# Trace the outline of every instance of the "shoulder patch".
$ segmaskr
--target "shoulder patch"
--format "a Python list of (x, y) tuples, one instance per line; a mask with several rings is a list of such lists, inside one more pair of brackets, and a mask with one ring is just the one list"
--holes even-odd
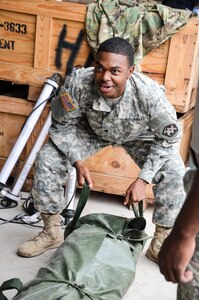
[(65, 93), (60, 94), (61, 100), (64, 107), (67, 112), (68, 112), (72, 111), (76, 109), (76, 106), (75, 106), (71, 97), (68, 93), (65, 92)]
[(166, 136), (171, 137), (178, 131), (178, 129), (176, 125), (177, 124), (172, 124), (165, 126), (163, 130), (162, 134)]

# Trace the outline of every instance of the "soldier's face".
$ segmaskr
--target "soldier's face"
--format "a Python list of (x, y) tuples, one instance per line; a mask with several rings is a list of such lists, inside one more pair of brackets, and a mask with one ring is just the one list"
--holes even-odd
[(112, 99), (120, 97), (124, 92), (126, 84), (127, 79), (131, 76), (134, 67), (129, 67), (127, 56), (107, 52), (99, 51), (96, 57), (95, 64), (95, 71), (94, 75), (95, 81), (101, 94), (106, 97)]

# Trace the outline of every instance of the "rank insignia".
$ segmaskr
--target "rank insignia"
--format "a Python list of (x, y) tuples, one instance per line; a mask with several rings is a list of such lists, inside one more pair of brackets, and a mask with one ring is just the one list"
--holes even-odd
[(177, 124), (172, 124), (165, 126), (163, 130), (162, 134), (166, 136), (171, 137), (178, 131), (178, 129), (176, 125)]
[(71, 97), (68, 93), (62, 93), (64, 94), (60, 94), (61, 100), (64, 107), (67, 112), (69, 112), (75, 110), (76, 108)]

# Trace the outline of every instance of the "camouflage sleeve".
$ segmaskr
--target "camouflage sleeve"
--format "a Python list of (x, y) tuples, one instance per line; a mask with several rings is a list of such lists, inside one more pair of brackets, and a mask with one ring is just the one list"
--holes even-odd
[(146, 161), (139, 175), (139, 177), (150, 183), (157, 172), (162, 166), (167, 159), (171, 156), (174, 151), (179, 151), (178, 147), (178, 143), (181, 138), (182, 134), (181, 127), (177, 119), (176, 112), (174, 108), (168, 101), (163, 90), (157, 83), (153, 83), (151, 89), (149, 90), (148, 101), (149, 121), (148, 125), (150, 129), (153, 133), (155, 138), (153, 144), (151, 145), (150, 152), (147, 157)]
[(50, 137), (53, 142), (63, 154), (67, 156), (72, 166), (74, 162), (81, 159), (80, 151), (77, 137), (76, 132), (76, 126), (80, 117), (82, 117), (82, 113), (79, 106), (80, 97), (81, 77), (78, 73), (77, 76), (71, 79), (71, 77), (66, 81), (64, 86), (60, 90), (59, 95), (51, 102), (52, 120), (52, 124), (49, 133)]

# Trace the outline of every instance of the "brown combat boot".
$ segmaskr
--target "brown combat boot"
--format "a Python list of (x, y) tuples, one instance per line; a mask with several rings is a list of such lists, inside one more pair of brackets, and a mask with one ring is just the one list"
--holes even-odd
[(171, 232), (171, 228), (165, 227), (163, 227), (156, 225), (155, 233), (154, 234), (154, 238), (153, 238), (149, 247), (146, 253), (147, 258), (148, 258), (153, 261), (157, 263), (158, 263), (158, 255), (160, 251), (160, 249), (163, 243), (166, 238), (170, 233)]
[(26, 242), (20, 246), (17, 252), (18, 256), (28, 257), (32, 257), (37, 256), (50, 249), (57, 248), (64, 240), (63, 229), (62, 231), (60, 220), (60, 215), (58, 214), (43, 214), (42, 212), (41, 216), (43, 220), (44, 224), (44, 226), (43, 231), (38, 233), (34, 238)]

